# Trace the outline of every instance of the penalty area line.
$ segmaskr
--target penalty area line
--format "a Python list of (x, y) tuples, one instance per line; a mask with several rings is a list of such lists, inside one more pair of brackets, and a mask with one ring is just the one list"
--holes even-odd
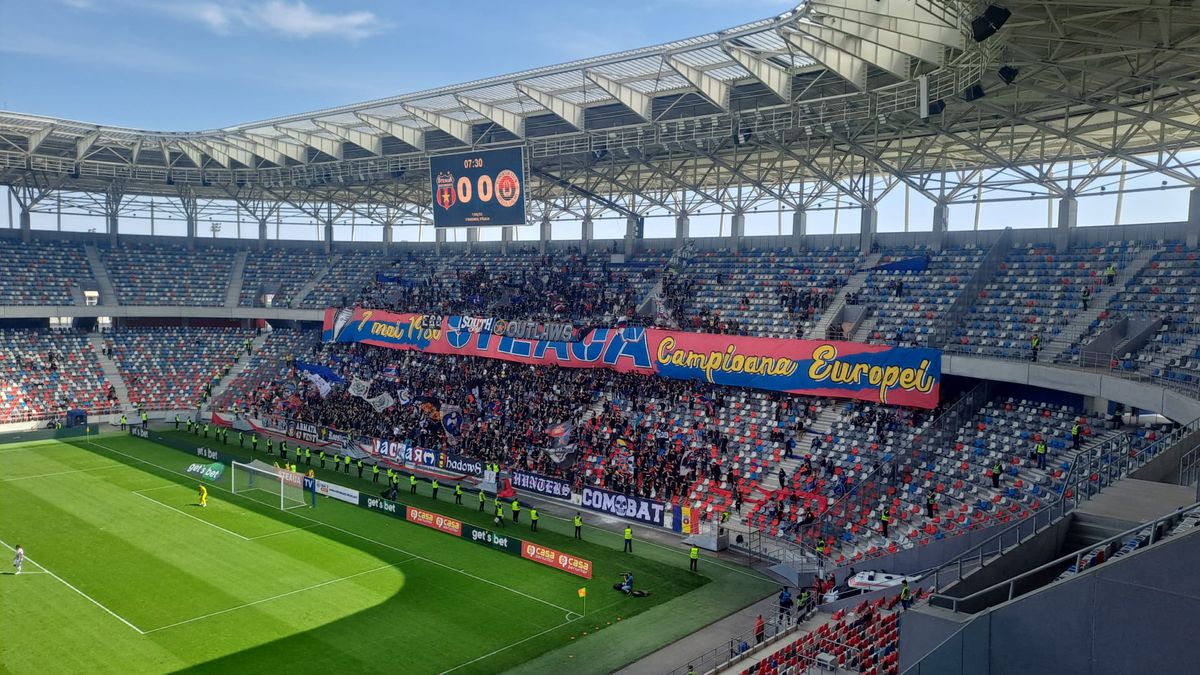
[[(488, 653), (471, 660), (465, 662), (441, 672), (439, 675), (445, 675), (491, 657), (495, 655), (541, 636), (564, 627), (578, 619), (568, 619), (562, 623), (514, 642)], [(575, 612), (568, 612), (569, 615)]]
[[(363, 535), (322, 521), (289, 511), (294, 517), (314, 523), (314, 527), (325, 527), (342, 533), (406, 555), (411, 555), (414, 559), (427, 562), (476, 580), (502, 589), (529, 599), (565, 612), (571, 612), (571, 610), (508, 586), (484, 578), (453, 567), (447, 564), (419, 555), (407, 550), (382, 542)], [(132, 460), (172, 474), (190, 478), (187, 474), (167, 468), (144, 459), (100, 444), (93, 441), (88, 441), (91, 445), (101, 448), (109, 452), (126, 457)], [(213, 484), (213, 488), (238, 496), (226, 488)]]
[(177, 508), (154, 499), (139, 492), (133, 492), (138, 496), (148, 501), (176, 512), (177, 513), (241, 539), (246, 542), (252, 539), (243, 535), (187, 513)]
[(265, 603), (334, 584), (383, 570), (396, 567), (411, 560), (412, 558), (381, 566), (353, 574), (334, 579), (262, 599), (177, 622), (145, 631), (144, 634), (150, 634), (199, 621)]
[[(145, 635), (148, 632), (142, 630), (107, 607), (50, 570), (44, 566), (38, 563), (26, 555), (25, 560), (41, 569), (48, 575), (52, 577), (76, 593), (141, 635)], [(11, 551), (15, 551), (15, 549), (4, 541), (0, 540), (0, 544)]]

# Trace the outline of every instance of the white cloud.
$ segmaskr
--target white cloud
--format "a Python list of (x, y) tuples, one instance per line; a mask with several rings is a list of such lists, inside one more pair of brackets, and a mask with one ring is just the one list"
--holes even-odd
[(95, 7), (93, 0), (60, 0), (61, 3), (74, 9), (83, 10), (89, 10)]
[(235, 29), (265, 31), (289, 38), (303, 39), (317, 37), (330, 37), (356, 41), (375, 35), (386, 26), (373, 12), (363, 10), (344, 12), (325, 12), (312, 8), (302, 0), (267, 0), (262, 2), (241, 3), (225, 2), (205, 2), (162, 5), (163, 9), (179, 17), (202, 24), (215, 33), (228, 34)]

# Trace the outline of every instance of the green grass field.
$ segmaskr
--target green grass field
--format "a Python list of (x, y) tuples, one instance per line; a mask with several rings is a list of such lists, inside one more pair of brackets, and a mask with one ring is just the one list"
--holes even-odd
[[(609, 672), (768, 593), (773, 584), (750, 570), (706, 559), (699, 575), (687, 572), (685, 550), (638, 542), (638, 555), (622, 554), (617, 535), (589, 527), (583, 543), (571, 539), (566, 523), (544, 516), (541, 532), (531, 536), (525, 523), (507, 528), (511, 533), (593, 561), (595, 578), (589, 581), (460, 539), (333, 500), (319, 498), (317, 508), (281, 511), (260, 493), (231, 495), (228, 474), (211, 488), (208, 508), (198, 508), (194, 479), (181, 473), (196, 457), (156, 443), (121, 435), (105, 435), (91, 440), (41, 441), (0, 447), (0, 554), (21, 543), (28, 557), (22, 576), (12, 575), (6, 558), (0, 577), (0, 671), (16, 673), (95, 672), (404, 672), (408, 673)], [(486, 527), (492, 523), (469, 502), (462, 507), (420, 495), (403, 492), (402, 501)], [(629, 598), (609, 588), (623, 569), (635, 570), (639, 587), (653, 591), (649, 598)], [(338, 483), (371, 491), (370, 483), (339, 473)], [(169, 432), (170, 442), (195, 446), (196, 440)], [(586, 615), (576, 589), (588, 586)]]

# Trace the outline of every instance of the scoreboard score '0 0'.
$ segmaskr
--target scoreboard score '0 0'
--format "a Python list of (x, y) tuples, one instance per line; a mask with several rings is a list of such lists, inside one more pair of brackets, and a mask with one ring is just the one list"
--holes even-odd
[(524, 159), (521, 147), (430, 157), (430, 175), (433, 200), (434, 223), (436, 227), (491, 226), (526, 225)]

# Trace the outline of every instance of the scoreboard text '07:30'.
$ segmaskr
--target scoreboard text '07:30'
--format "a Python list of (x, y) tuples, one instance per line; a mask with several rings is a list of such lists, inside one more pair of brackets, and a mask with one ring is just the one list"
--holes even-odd
[(436, 227), (510, 226), (526, 224), (524, 156), (521, 147), (433, 156), (430, 160), (430, 175), (433, 200), (434, 223)]

